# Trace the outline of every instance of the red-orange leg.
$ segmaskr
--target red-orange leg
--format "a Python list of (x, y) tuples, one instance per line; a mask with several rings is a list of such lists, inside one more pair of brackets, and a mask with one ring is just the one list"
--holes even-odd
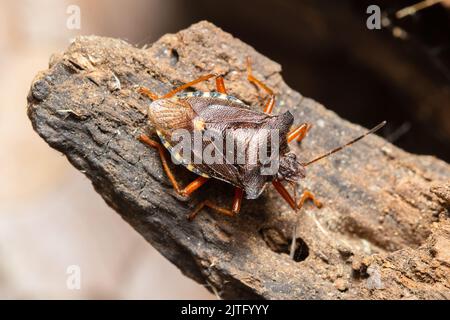
[(290, 205), (293, 210), (296, 210), (296, 204), (293, 198), (279, 180), (273, 180), (272, 183), (275, 188), (285, 201)]
[(174, 89), (168, 93), (161, 97), (164, 99), (169, 98), (173, 96), (177, 93), (190, 87), (194, 85), (207, 80), (217, 75), (213, 74), (208, 74), (203, 76), (202, 76), (194, 80)]
[(194, 80), (174, 89), (161, 97), (160, 97), (151, 91), (147, 88), (141, 86), (138, 90), (138, 92), (147, 96), (152, 100), (162, 99), (169, 98), (173, 96), (177, 93), (194, 85), (207, 80), (215, 76), (215, 74), (209, 74), (202, 76)]
[(302, 209), (301, 208), (305, 202), (305, 201), (310, 200), (312, 200), (314, 204), (317, 208), (321, 208), (322, 207), (322, 203), (318, 200), (316, 198), (309, 190), (305, 189), (302, 194), (300, 198), (300, 200), (298, 204), (298, 209)]
[(234, 199), (233, 197), (232, 212), (235, 214), (239, 213), (241, 208), (243, 196), (243, 190), (239, 188), (236, 187), (235, 190)]
[(310, 124), (305, 123), (294, 129), (292, 130), (288, 133), (287, 138), (288, 143), (294, 140), (295, 139), (297, 139), (297, 142), (300, 142), (306, 135), (309, 130), (310, 130), (311, 126)]
[(235, 192), (231, 209), (222, 207), (208, 200), (203, 201), (195, 207), (195, 208), (187, 217), (189, 221), (192, 221), (197, 215), (204, 207), (208, 207), (222, 214), (233, 217), (240, 212), (243, 196), (243, 191), (239, 188), (235, 188)]
[(200, 177), (199, 177), (193, 181), (182, 190), (181, 191), (180, 193), (184, 196), (189, 196), (195, 191), (198, 189), (210, 179), (202, 176)]
[(147, 96), (148, 97), (152, 100), (158, 100), (159, 98), (158, 96), (147, 88), (145, 87), (139, 87), (138, 92), (139, 93)]
[(162, 164), (164, 170), (175, 190), (179, 194), (183, 196), (188, 196), (190, 195), (208, 181), (208, 178), (204, 177), (199, 177), (185, 187), (185, 188), (181, 189), (177, 181), (168, 164), (168, 158), (164, 148), (160, 143), (149, 138), (147, 135), (141, 134), (138, 139), (145, 144), (158, 150)]
[(269, 114), (271, 114), (274, 106), (275, 104), (275, 96), (270, 96), (264, 108), (263, 112)]
[(254, 77), (252, 73), (251, 62), (249, 57), (247, 57), (247, 77), (248, 81), (249, 81), (258, 87), (264, 90), (268, 95), (269, 93), (269, 98), (266, 103), (264, 107), (264, 112), (269, 114), (272, 113), (273, 108), (275, 104), (275, 96), (273, 90), (266, 85), (261, 81), (255, 77)]
[(220, 93), (226, 94), (227, 93), (226, 90), (223, 77), (222, 76), (218, 76), (217, 78), (216, 76), (216, 90)]
[(306, 200), (312, 200), (314, 204), (317, 208), (321, 208), (322, 207), (322, 203), (318, 200), (315, 197), (309, 190), (305, 190), (302, 194), (300, 198), (300, 200), (297, 205), (296, 205), (295, 201), (280, 181), (276, 180), (275, 179), (272, 183), (276, 189), (286, 202), (290, 205), (292, 209), (296, 210), (297, 206), (297, 209), (301, 209)]
[(169, 179), (177, 193), (181, 194), (181, 190), (178, 183), (175, 178), (168, 164), (168, 160), (165, 151), (164, 147), (158, 142), (155, 141), (151, 139), (147, 136), (143, 134), (141, 134), (138, 139), (149, 146), (154, 148), (158, 150), (162, 164), (164, 170)]

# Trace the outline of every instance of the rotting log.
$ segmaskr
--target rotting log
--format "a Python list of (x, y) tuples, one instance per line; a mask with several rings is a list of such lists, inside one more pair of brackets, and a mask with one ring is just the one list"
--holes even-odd
[[(346, 141), (365, 130), (344, 120), (320, 104), (291, 89), (282, 81), (280, 65), (257, 53), (254, 49), (208, 22), (200, 22), (176, 34), (168, 34), (147, 48), (137, 48), (121, 40), (93, 36), (77, 38), (64, 53), (51, 56), (49, 69), (38, 74), (32, 84), (28, 99), (28, 115), (35, 130), (52, 147), (65, 154), (71, 163), (91, 180), (95, 189), (113, 209), (117, 212), (151, 244), (184, 273), (223, 298), (308, 299), (388, 299), (393, 298), (450, 299), (450, 165), (431, 156), (412, 155), (373, 135), (339, 154), (308, 167), (307, 176), (301, 184), (314, 192), (324, 204), (322, 209), (307, 205), (296, 215), (270, 187), (259, 199), (244, 202), (241, 213), (235, 218), (225, 217), (206, 209), (192, 222), (186, 222), (186, 215), (196, 203), (207, 197), (225, 205), (231, 203), (232, 187), (218, 181), (210, 181), (188, 201), (179, 198), (172, 189), (162, 169), (157, 152), (147, 147), (135, 138), (148, 130), (146, 115), (149, 100), (137, 92), (138, 86), (145, 86), (160, 94), (201, 75), (213, 72), (224, 74), (228, 92), (256, 108), (260, 108), (264, 94), (246, 80), (245, 65), (246, 55), (252, 58), (255, 74), (275, 90), (278, 98), (275, 112), (290, 110), (298, 123), (308, 122), (314, 125), (305, 141), (291, 148), (305, 161)], [(185, 184), (196, 177), (182, 167), (173, 166), (177, 175)], [(292, 260), (288, 253), (295, 225), (297, 242), (296, 259)], [(213, 90), (215, 84), (211, 81), (194, 87), (200, 90)]]

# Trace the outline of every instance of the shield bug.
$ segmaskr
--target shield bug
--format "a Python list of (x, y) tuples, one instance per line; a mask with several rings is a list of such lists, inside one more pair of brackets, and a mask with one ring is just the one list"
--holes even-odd
[[(295, 183), (305, 176), (305, 167), (346, 147), (381, 128), (386, 123), (383, 122), (361, 136), (306, 163), (302, 163), (297, 160), (296, 155), (289, 150), (289, 143), (293, 141), (301, 141), (306, 135), (311, 126), (307, 122), (293, 128), (294, 116), (288, 111), (279, 115), (271, 115), (275, 102), (275, 95), (272, 89), (252, 75), (251, 62), (247, 58), (247, 79), (252, 83), (267, 93), (268, 97), (262, 112), (253, 110), (238, 99), (227, 94), (223, 77), (212, 74), (205, 75), (181, 86), (160, 97), (146, 88), (140, 87), (139, 92), (149, 97), (152, 101), (148, 109), (149, 121), (159, 137), (161, 143), (144, 134), (139, 136), (140, 141), (158, 150), (163, 168), (176, 192), (183, 196), (187, 197), (202, 186), (211, 178), (219, 179), (233, 185), (235, 189), (231, 208), (224, 208), (209, 200), (199, 203), (187, 217), (190, 221), (205, 207), (209, 207), (225, 215), (234, 216), (240, 211), (242, 200), (244, 196), (248, 199), (257, 199), (268, 183), (272, 184), (285, 201), (295, 210), (299, 210), (306, 200), (311, 199), (318, 208), (321, 204), (310, 191), (304, 190), (298, 202), (290, 194), (281, 182)], [(188, 158), (181, 156), (180, 150), (175, 148), (177, 142), (173, 135), (181, 130), (190, 134), (189, 142), (195, 143), (195, 137), (200, 133), (212, 132), (216, 138), (201, 139), (199, 149), (189, 149)], [(182, 189), (168, 165), (169, 159), (166, 149), (170, 152), (172, 159), (176, 159), (188, 169), (200, 176)], [(253, 142), (268, 146), (268, 139), (272, 143), (268, 149), (277, 149), (276, 159), (268, 158), (276, 163), (276, 171), (263, 172), (267, 164), (260, 161), (262, 157), (259, 149)], [(214, 77), (216, 84), (216, 92), (181, 92), (190, 87)], [(203, 151), (209, 148), (213, 150), (215, 162), (193, 161), (202, 159)], [(257, 159), (250, 163), (249, 159)], [(263, 150), (263, 154), (268, 152)]]

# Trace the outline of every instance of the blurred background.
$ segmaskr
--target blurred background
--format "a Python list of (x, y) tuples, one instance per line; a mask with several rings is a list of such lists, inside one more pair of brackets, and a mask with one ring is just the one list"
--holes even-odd
[[(343, 117), (367, 127), (386, 119), (389, 124), (381, 135), (410, 152), (434, 155), (450, 162), (450, 1), (418, 1), (388, 0), (382, 1), (348, 0), (336, 1), (320, 0), (198, 1), (166, 0), (102, 0), (92, 1), (28, 0), (14, 1), (0, 0), (0, 143), (3, 147), (0, 153), (0, 298), (34, 298), (215, 299), (204, 287), (186, 278), (149, 245), (96, 195), (88, 179), (73, 168), (62, 155), (48, 147), (32, 129), (26, 114), (26, 97), (31, 81), (38, 71), (47, 68), (50, 54), (63, 51), (75, 36), (92, 34), (122, 38), (137, 46), (153, 42), (166, 33), (173, 33), (205, 18), (243, 40), (282, 65), (284, 79), (294, 89), (322, 103)], [(381, 29), (370, 30), (366, 24), (368, 6), (373, 4), (381, 8)], [(74, 290), (67, 287), (67, 268), (73, 264), (81, 269), (81, 288)], [(68, 21), (78, 7), (80, 15), (80, 28)]]

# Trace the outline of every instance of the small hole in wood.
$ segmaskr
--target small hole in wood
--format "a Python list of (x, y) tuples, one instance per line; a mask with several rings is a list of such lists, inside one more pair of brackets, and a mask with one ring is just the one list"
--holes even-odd
[(171, 49), (170, 54), (170, 64), (171, 66), (175, 66), (178, 63), (179, 59), (179, 55), (176, 49)]
[[(277, 253), (290, 255), (292, 240), (292, 238), (286, 237), (282, 234), (282, 232), (275, 228), (264, 228), (259, 231), (262, 237), (271, 250)], [(295, 242), (295, 246), (293, 258), (294, 261), (299, 262), (306, 260), (309, 255), (309, 248), (305, 241), (302, 238), (298, 237)]]
[[(309, 248), (305, 241), (304, 240), (300, 238), (296, 238), (296, 242), (293, 259), (294, 261), (299, 262), (306, 260), (306, 259), (309, 255)], [(290, 252), (291, 251), (287, 252), (289, 254)], [(290, 245), (289, 248), (287, 249), (290, 249)]]

